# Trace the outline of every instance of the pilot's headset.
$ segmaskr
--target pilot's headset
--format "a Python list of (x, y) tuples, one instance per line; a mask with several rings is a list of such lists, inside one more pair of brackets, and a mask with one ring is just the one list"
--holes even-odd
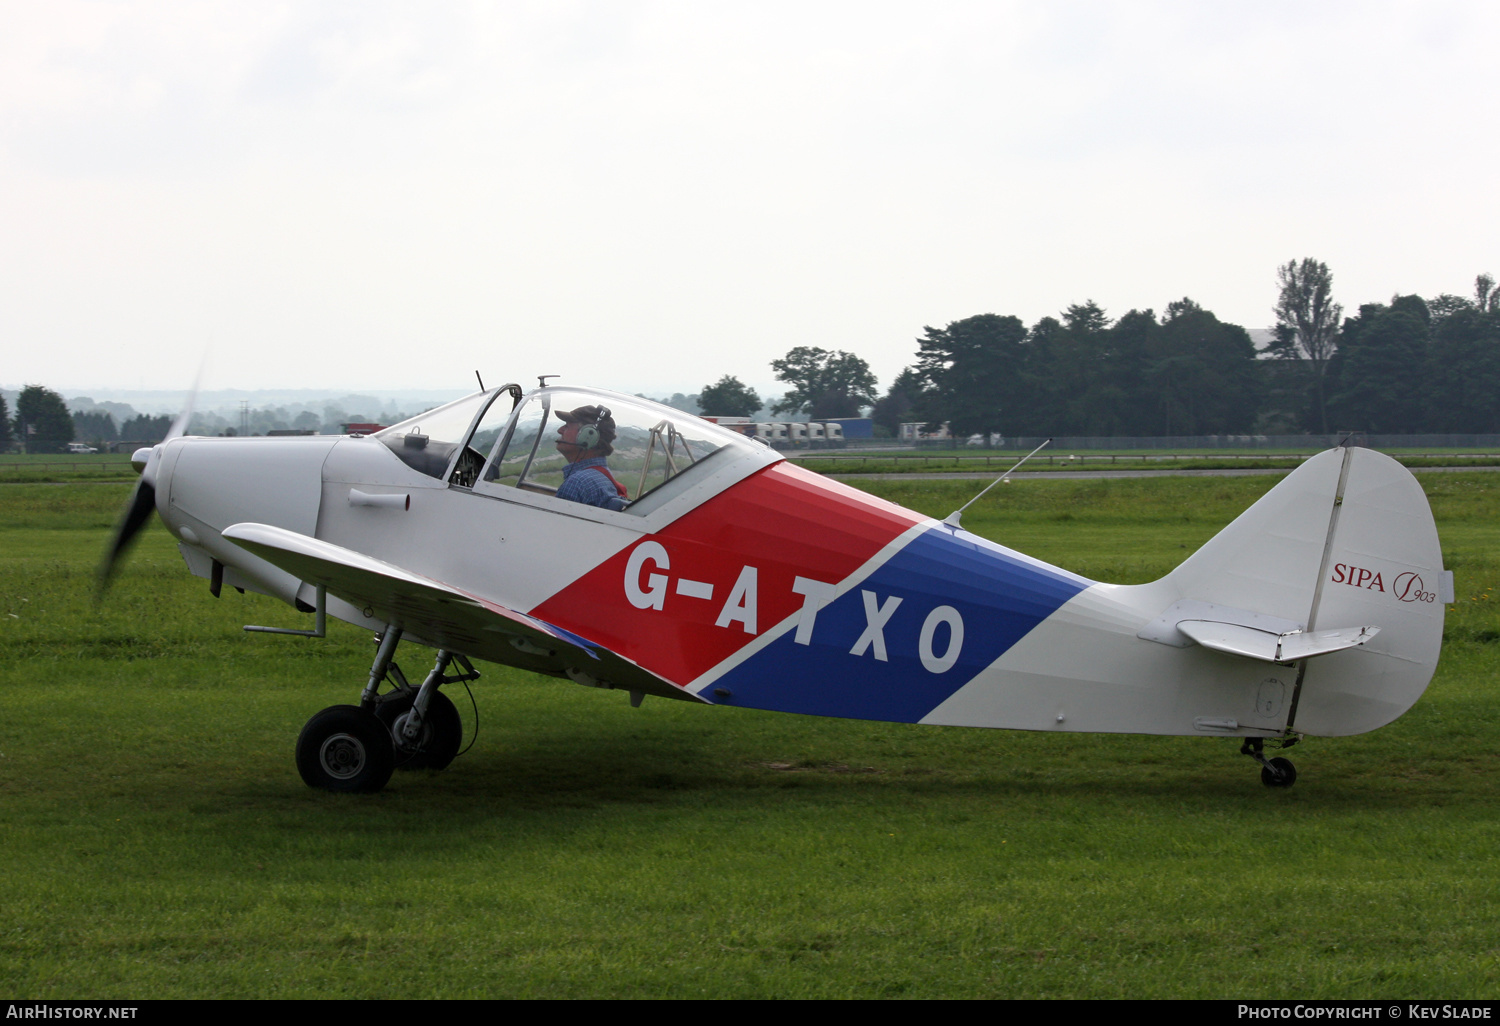
[(580, 424), (576, 437), (576, 444), (585, 450), (592, 450), (600, 444), (600, 432), (598, 426), (599, 422), (611, 416), (611, 411), (607, 408), (600, 406), (593, 422)]

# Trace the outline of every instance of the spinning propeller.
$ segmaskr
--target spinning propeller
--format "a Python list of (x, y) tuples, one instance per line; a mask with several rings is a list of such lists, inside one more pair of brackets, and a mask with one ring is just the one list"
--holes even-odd
[(117, 565), (149, 520), (156, 504), (155, 477), (160, 451), (160, 445), (184, 434), (191, 418), (202, 372), (195, 381), (184, 406), (161, 443), (154, 447), (138, 449), (132, 457), (132, 464), (141, 474), (123, 515), (117, 525), (110, 545), (100, 565), (97, 597), (101, 599), (108, 588)]

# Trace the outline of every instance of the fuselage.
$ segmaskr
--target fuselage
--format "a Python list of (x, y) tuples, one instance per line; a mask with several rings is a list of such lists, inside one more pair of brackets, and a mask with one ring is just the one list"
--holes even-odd
[[(506, 452), (515, 450), (527, 412), (549, 395), (542, 389), (510, 413), (476, 401), (473, 424), (448, 454), (423, 434), (420, 453), (405, 452), (390, 436), (271, 439), (177, 439), (162, 446), (153, 463), (157, 505), (194, 573), (210, 578), (218, 561), (225, 584), (260, 591), (308, 609), (314, 588), (221, 537), (231, 524), (263, 523), (319, 539), (559, 627), (648, 671), (669, 693), (717, 704), (866, 719), (1050, 730), (1265, 736), (1287, 729), (1299, 671), (1142, 634), (1144, 627), (1178, 601), (1202, 598), (1186, 575), (1134, 587), (1100, 584), (794, 466), (763, 445), (709, 435), (697, 454), (652, 488), (649, 451), (640, 467), (641, 493), (625, 512), (579, 505), (500, 473)], [(463, 654), (562, 675), (570, 668), (497, 632), (470, 631)], [(660, 415), (650, 446), (670, 438), (677, 412), (609, 393), (572, 391), (569, 395), (642, 408), (641, 424)], [(329, 615), (379, 631), (390, 614), (331, 595)], [(642, 443), (615, 458), (634, 473)], [(473, 444), (487, 423), (498, 425), (486, 451)], [(544, 451), (543, 440), (530, 439), (532, 466)], [(463, 452), (478, 454), (466, 470)]]

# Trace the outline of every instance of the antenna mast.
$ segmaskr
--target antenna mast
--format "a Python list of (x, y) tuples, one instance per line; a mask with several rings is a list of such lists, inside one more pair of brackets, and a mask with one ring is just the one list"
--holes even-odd
[(985, 494), (997, 484), (1008, 479), (1008, 476), (1053, 440), (1049, 437), (1033, 450), (1019, 461), (967, 503), (944, 519), (943, 523), (956, 528), (961, 527), (960, 520), (961, 513)]

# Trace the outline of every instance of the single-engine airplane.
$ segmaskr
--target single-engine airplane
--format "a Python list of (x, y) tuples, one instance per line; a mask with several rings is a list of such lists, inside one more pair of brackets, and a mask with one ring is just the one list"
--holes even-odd
[[(765, 444), (660, 404), (602, 390), (545, 385), (484, 390), (372, 434), (254, 439), (175, 436), (134, 456), (142, 476), (103, 565), (104, 581), (154, 509), (169, 527), (192, 574), (207, 578), (216, 597), (224, 584), (273, 596), (315, 617), (319, 637), (328, 615), (374, 631), (379, 647), (358, 702), (317, 712), (296, 741), (296, 765), (308, 785), (334, 791), (379, 791), (397, 767), (444, 767), (456, 756), (463, 728), (441, 686), (475, 677), (469, 658), (505, 663), (595, 687), (709, 704), (885, 721), (1055, 731), (1239, 737), (1269, 787), (1291, 786), (1296, 768), (1263, 750), (1311, 735), (1356, 735), (1394, 721), (1420, 697), (1436, 668), (1451, 584), (1424, 491), (1398, 462), (1367, 448), (1333, 448), (1309, 459), (1163, 579), (1140, 586), (1100, 584), (969, 533), (952, 517), (940, 522), (794, 466)], [(409, 683), (392, 659), (403, 639), (438, 650), (426, 679)], [(597, 461), (587, 502), (564, 474), (585, 448)]]

